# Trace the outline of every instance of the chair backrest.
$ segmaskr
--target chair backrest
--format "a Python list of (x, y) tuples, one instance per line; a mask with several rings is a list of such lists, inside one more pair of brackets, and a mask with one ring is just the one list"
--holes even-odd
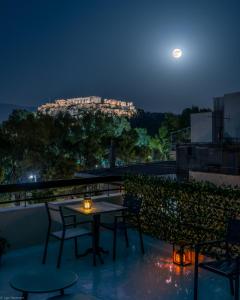
[(124, 196), (123, 205), (128, 208), (128, 212), (130, 212), (132, 214), (139, 214), (141, 209), (142, 201), (141, 199), (131, 194), (125, 194)]
[(230, 219), (228, 223), (227, 233), (226, 240), (231, 243), (240, 243), (240, 220), (238, 219)]
[(57, 204), (47, 203), (47, 202), (45, 203), (48, 214), (49, 219), (50, 223), (51, 221), (54, 222), (58, 223), (62, 225), (64, 224), (64, 222), (62, 214), (61, 207), (56, 205)]

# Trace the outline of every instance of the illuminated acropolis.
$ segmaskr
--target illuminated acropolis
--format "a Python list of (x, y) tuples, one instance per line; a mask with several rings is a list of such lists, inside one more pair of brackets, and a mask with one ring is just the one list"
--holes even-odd
[(133, 102), (129, 102), (112, 99), (103, 99), (97, 96), (90, 96), (88, 97), (82, 97), (66, 99), (60, 99), (56, 100), (52, 103), (47, 103), (42, 105), (38, 108), (38, 112), (55, 116), (59, 113), (64, 113), (68, 112), (73, 116), (78, 116), (81, 112), (86, 111), (91, 111), (95, 112), (98, 111), (108, 115), (114, 115), (118, 116), (131, 117), (136, 114), (137, 110), (133, 104)]

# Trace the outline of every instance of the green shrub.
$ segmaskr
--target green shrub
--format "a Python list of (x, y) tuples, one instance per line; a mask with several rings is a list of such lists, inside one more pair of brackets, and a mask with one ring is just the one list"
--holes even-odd
[(194, 244), (201, 241), (224, 238), (226, 231), (226, 225), (229, 218), (235, 216), (240, 216), (240, 191), (229, 187), (221, 188), (209, 183), (189, 182), (179, 182), (168, 179), (157, 177), (141, 175), (128, 175), (125, 179), (125, 188), (126, 192), (137, 196), (143, 199), (143, 203), (141, 213), (141, 218), (144, 231), (153, 236), (169, 242), (178, 242), (183, 240)]

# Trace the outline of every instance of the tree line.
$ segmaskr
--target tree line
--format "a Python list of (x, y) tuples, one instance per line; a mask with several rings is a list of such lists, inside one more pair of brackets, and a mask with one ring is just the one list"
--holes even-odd
[(170, 147), (168, 131), (165, 127), (161, 127), (155, 136), (150, 136), (145, 128), (133, 128), (128, 120), (122, 117), (110, 116), (104, 115), (98, 112), (83, 112), (78, 117), (74, 117), (69, 114), (59, 114), (54, 117), (38, 113), (34, 113), (23, 110), (14, 110), (7, 120), (3, 122), (0, 127), (0, 179), (1, 183), (10, 183), (25, 182), (32, 178), (32, 173), (40, 180), (47, 180), (73, 177), (74, 173), (84, 170), (101, 167), (110, 167), (112, 162), (116, 165), (122, 165), (137, 162), (145, 162), (155, 160), (164, 160), (169, 159), (169, 151)]
[[(185, 109), (181, 114), (166, 113), (162, 114), (140, 112), (135, 118), (129, 120), (123, 117), (111, 116), (97, 112), (81, 111), (78, 117), (60, 113), (55, 117), (39, 113), (35, 113), (24, 110), (14, 110), (7, 120), (0, 124), (0, 183), (13, 183), (29, 181), (29, 177), (41, 180), (72, 178), (75, 172), (96, 168), (108, 167), (159, 160), (168, 160), (170, 156), (172, 133), (190, 126), (190, 114), (196, 112), (210, 111), (207, 109), (201, 109), (194, 107)], [(189, 138), (184, 131), (184, 136), (180, 134), (177, 139), (185, 141)]]

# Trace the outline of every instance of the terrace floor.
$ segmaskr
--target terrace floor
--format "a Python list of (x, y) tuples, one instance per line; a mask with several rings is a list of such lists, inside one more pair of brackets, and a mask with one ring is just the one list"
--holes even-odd
[[(149, 300), (155, 300), (159, 299), (170, 300), (174, 300), (178, 299), (185, 300), (193, 299), (193, 267), (189, 266), (184, 268), (180, 268), (172, 264), (171, 256), (172, 252), (172, 246), (148, 236), (144, 237), (146, 253), (143, 257), (140, 253), (138, 235), (132, 230), (129, 235), (131, 247), (125, 249), (124, 238), (119, 235), (118, 243), (117, 260), (113, 263), (111, 255), (104, 255), (104, 265), (98, 264), (97, 268), (92, 265), (92, 259), (91, 255), (80, 259), (75, 259), (74, 254), (72, 241), (65, 242), (62, 264), (62, 269), (71, 270), (75, 271), (79, 276), (79, 280), (77, 284), (65, 292), (74, 293), (81, 292), (92, 295), (102, 300)], [(9, 286), (9, 280), (16, 274), (23, 271), (43, 268), (41, 264), (41, 259), (43, 248), (41, 245), (9, 252), (4, 256), (0, 270), (0, 300), (10, 300), (21, 295)], [(228, 280), (202, 270), (200, 270), (200, 299), (207, 300), (229, 300), (233, 298), (230, 296)], [(45, 268), (55, 267), (58, 243), (52, 242), (49, 247), (49, 252), (47, 264)], [(106, 248), (111, 250), (112, 240), (111, 232), (103, 232), (101, 236), (101, 244)], [(55, 294), (46, 294), (36, 295), (30, 294), (29, 299), (47, 299)], [(88, 238), (84, 238), (78, 243), (82, 250), (89, 247), (90, 242)]]

